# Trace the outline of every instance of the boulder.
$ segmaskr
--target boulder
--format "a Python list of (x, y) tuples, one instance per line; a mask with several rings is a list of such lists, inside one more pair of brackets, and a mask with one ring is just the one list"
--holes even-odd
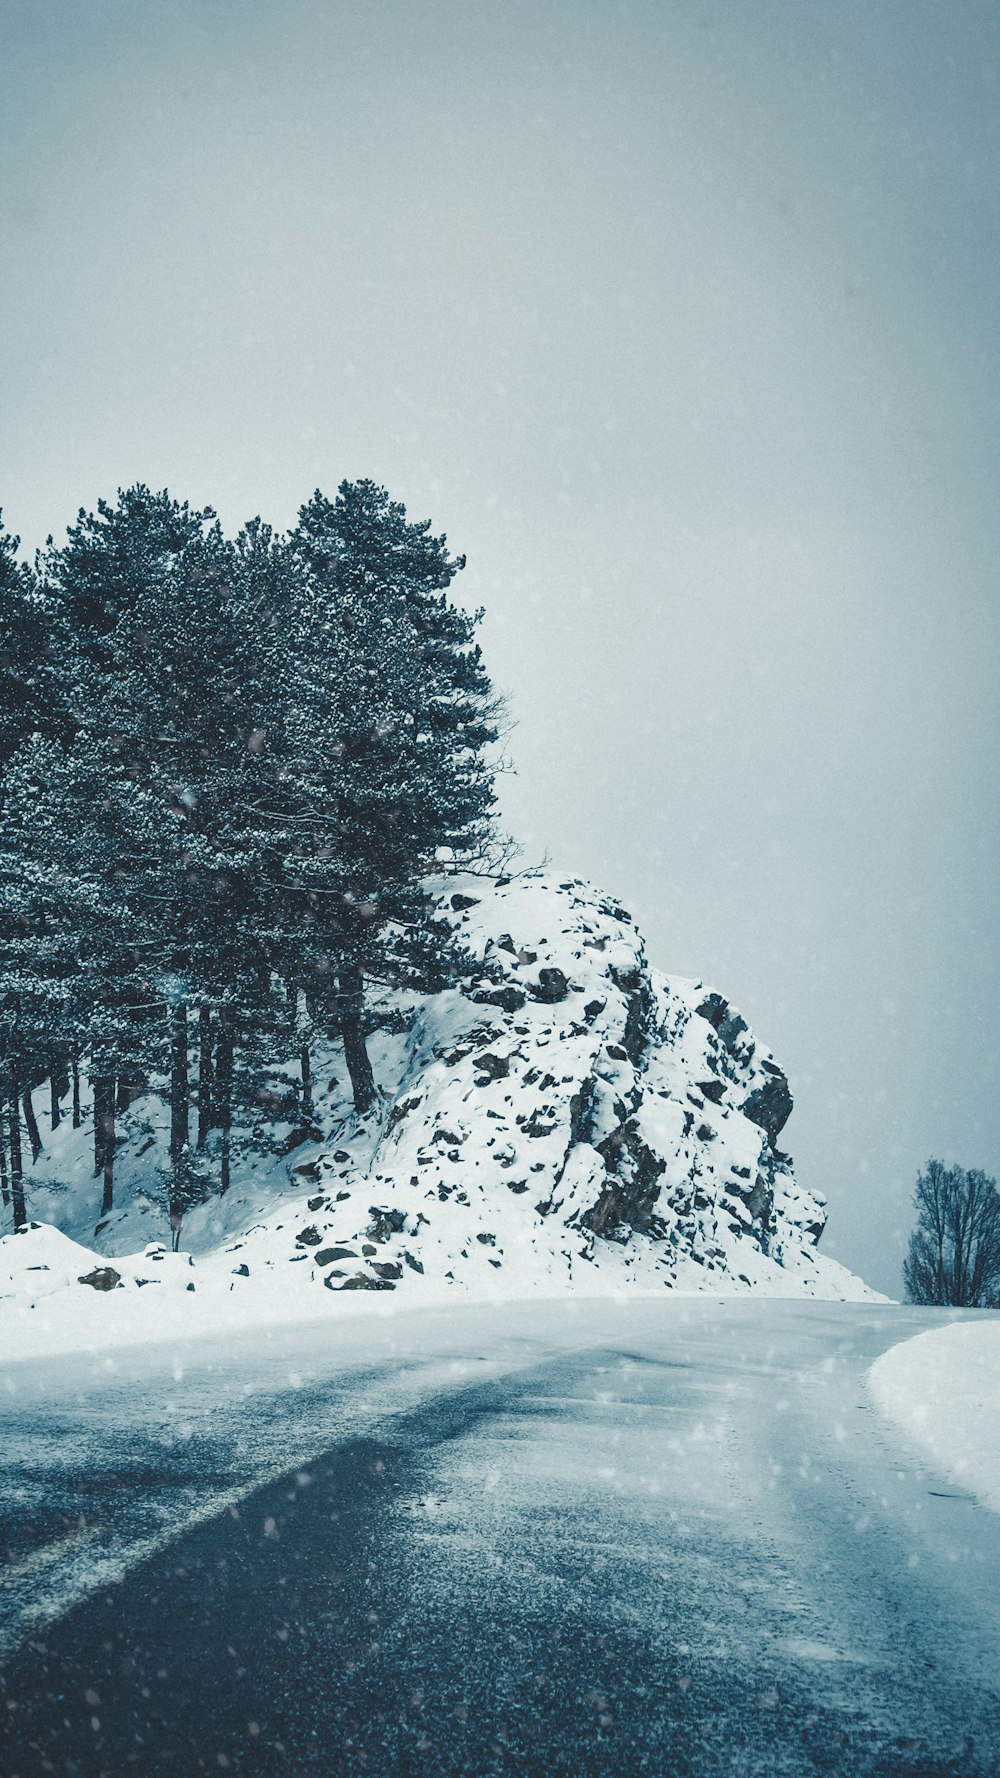
[(374, 1240), (382, 1242), (389, 1239), (391, 1235), (402, 1232), (406, 1223), (406, 1214), (400, 1207), (385, 1208), (370, 1205), (369, 1214), (373, 1218), (368, 1231)]
[(475, 1003), (492, 1005), (500, 1008), (508, 1014), (512, 1014), (520, 1010), (525, 1006), (527, 996), (523, 990), (512, 985), (507, 985), (496, 989), (480, 991), (473, 996)]
[(540, 970), (538, 983), (532, 992), (537, 1001), (547, 1004), (555, 1004), (565, 999), (569, 990), (569, 980), (564, 971), (557, 967), (544, 967)]
[(86, 1284), (96, 1290), (104, 1292), (114, 1290), (121, 1281), (121, 1275), (111, 1266), (97, 1267), (88, 1274), (80, 1276), (78, 1280), (81, 1284)]
[(474, 1065), (479, 1072), (481, 1078), (477, 1079), (477, 1086), (496, 1080), (508, 1077), (510, 1070), (510, 1063), (508, 1058), (489, 1052), (474, 1056)]
[(277, 1153), (282, 1156), (288, 1155), (298, 1147), (308, 1142), (317, 1142), (321, 1140), (321, 1132), (314, 1125), (294, 1127), (278, 1146)]

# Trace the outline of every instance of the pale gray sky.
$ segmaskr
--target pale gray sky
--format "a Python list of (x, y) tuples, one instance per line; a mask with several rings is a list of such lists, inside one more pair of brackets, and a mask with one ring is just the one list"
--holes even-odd
[(997, 1012), (997, 549), (1000, 11), (993, 0), (430, 0), (170, 0), (0, 0), (0, 503), (27, 546), (137, 478), (216, 506), (229, 525), (257, 511), (283, 525), (314, 487), (371, 474), (470, 555), (464, 594), (488, 606), (483, 645), (517, 719), (506, 811), (526, 850), (602, 882), (634, 906), (658, 964), (707, 979), (734, 998), (790, 1071), (798, 1105), (787, 1134), (802, 1180), (830, 1195), (829, 1251), (895, 1292), (915, 1169), (932, 1153), (1000, 1169)]

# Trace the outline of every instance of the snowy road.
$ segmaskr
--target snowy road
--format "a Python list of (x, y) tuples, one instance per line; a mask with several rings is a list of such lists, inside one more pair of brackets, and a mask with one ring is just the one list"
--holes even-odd
[(936, 1321), (932, 1313), (877, 1306), (676, 1298), (656, 1302), (537, 1304), (354, 1320), (334, 1351), (332, 1329), (286, 1328), (222, 1361), (212, 1352), (134, 1352), (109, 1369), (85, 1358), (18, 1366), (3, 1425), (10, 1562), (0, 1600), (10, 1633), (30, 1637), (7, 1655), (0, 1767), (6, 1778), (40, 1774), (377, 1774), (674, 1775), (730, 1773), (965, 1778), (1000, 1772), (1000, 1520), (918, 1463), (876, 1416), (865, 1389), (865, 1369), (883, 1349)]

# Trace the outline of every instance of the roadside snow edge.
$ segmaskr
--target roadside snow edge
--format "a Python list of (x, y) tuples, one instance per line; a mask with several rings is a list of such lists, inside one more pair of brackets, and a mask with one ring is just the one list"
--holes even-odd
[(891, 1348), (872, 1365), (867, 1382), (877, 1408), (939, 1473), (973, 1495), (985, 1506), (1000, 1514), (1000, 1317), (988, 1320), (960, 1321), (924, 1332)]

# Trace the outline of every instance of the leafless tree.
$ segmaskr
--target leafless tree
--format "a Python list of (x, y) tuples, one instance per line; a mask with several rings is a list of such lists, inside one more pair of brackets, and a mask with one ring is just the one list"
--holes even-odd
[(917, 1180), (914, 1196), (918, 1216), (903, 1269), (907, 1299), (913, 1303), (970, 1307), (996, 1306), (1000, 1301), (1000, 1196), (996, 1180), (981, 1171), (946, 1166), (943, 1162), (932, 1159)]

